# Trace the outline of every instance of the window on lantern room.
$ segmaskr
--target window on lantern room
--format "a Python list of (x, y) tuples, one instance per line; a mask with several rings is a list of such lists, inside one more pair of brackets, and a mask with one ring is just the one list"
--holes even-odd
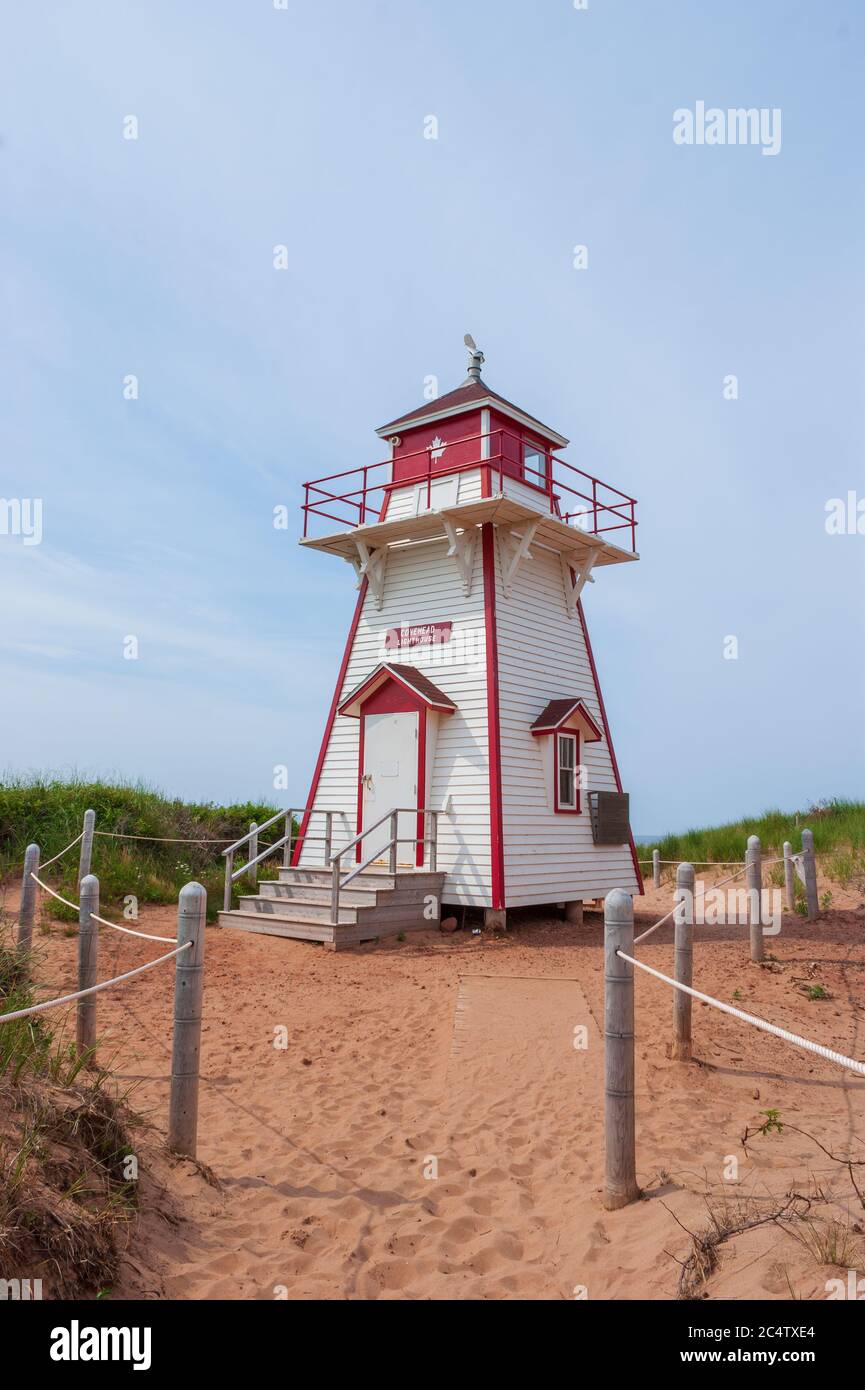
[(539, 487), (547, 487), (547, 455), (545, 451), (535, 444), (528, 442), (523, 443), (523, 474), (525, 481)]
[(556, 742), (557, 808), (561, 810), (578, 810), (578, 788), (577, 777), (578, 735), (574, 733), (557, 733)]

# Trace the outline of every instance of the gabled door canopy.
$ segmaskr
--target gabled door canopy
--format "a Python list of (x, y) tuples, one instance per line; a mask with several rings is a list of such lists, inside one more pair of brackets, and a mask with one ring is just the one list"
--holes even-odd
[(444, 714), (452, 714), (457, 707), (453, 700), (442, 691), (418, 669), (409, 665), (394, 663), (380, 663), (364, 681), (342, 701), (338, 708), (339, 715), (360, 718), (363, 704), (385, 684), (391, 680), (402, 687), (420, 706)]

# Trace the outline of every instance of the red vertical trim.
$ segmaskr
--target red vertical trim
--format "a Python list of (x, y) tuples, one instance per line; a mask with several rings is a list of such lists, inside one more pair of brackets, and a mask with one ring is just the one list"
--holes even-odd
[[(601, 690), (596, 666), (589, 637), (581, 599), (579, 599), (577, 606), (601, 715), (611, 759), (612, 766), (618, 792), (623, 791), (620, 775)], [(643, 880), (638, 860), (632, 831), (629, 830), (630, 849), (640, 894), (644, 892)]]
[[(363, 819), (363, 776), (365, 741), (365, 715), (362, 711), (359, 722), (358, 780), (356, 823), (356, 831), (358, 835), (362, 829)], [(361, 862), (362, 842), (359, 840), (356, 847), (356, 862)]]
[(495, 542), (493, 523), (487, 522), (482, 525), (482, 550), (484, 589), (489, 775), (492, 909), (505, 909), (501, 763), (496, 608)]
[[(336, 711), (361, 614), (367, 590), (368, 581), (364, 578), (362, 582), (354, 614), (346, 643), (320, 749), (313, 775), (307, 802), (308, 807), (313, 807), (327, 749), (336, 715)], [(292, 867), (298, 865), (311, 813), (307, 811), (302, 819), (299, 836), (292, 855)]]
[[(427, 708), (421, 708), (418, 715), (417, 795), (417, 808), (425, 807), (426, 797), (425, 787), (426, 781), (426, 750), (427, 728)], [(419, 809), (416, 827), (416, 835), (419, 842), (415, 847), (415, 859), (417, 867), (423, 867), (424, 853), (424, 835), (425, 815), (421, 814)]]

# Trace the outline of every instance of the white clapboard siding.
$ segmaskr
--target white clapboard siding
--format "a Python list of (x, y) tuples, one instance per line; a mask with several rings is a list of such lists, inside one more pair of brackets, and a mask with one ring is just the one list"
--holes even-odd
[[(438, 819), (438, 869), (446, 873), (444, 900), (482, 907), (490, 901), (489, 799), (486, 664), (481, 547), (477, 545), (471, 597), (466, 598), (454, 558), (447, 557), (447, 543), (443, 540), (389, 550), (382, 609), (377, 609), (371, 593), (367, 592), (340, 695), (340, 701), (366, 678), (380, 661), (388, 659), (415, 666), (429, 676), (457, 705), (456, 713), (440, 718), (429, 806), (442, 811)], [(334, 849), (347, 842), (356, 832), (359, 720), (336, 716), (315, 795), (315, 811), (328, 809), (346, 813), (334, 822)], [(390, 627), (452, 620), (451, 642), (386, 653), (383, 638)], [(301, 865), (321, 864), (321, 844), (308, 844), (303, 847)], [(320, 833), (321, 816), (313, 816), (310, 834)], [(450, 797), (450, 811), (442, 809)]]
[[(391, 492), (386, 513), (386, 520), (391, 521), (417, 515), (426, 510), (426, 483), (415, 483), (408, 486), (395, 489)], [(477, 500), (481, 495), (481, 477), (479, 468), (452, 475), (433, 474), (433, 483), (443, 483), (447, 478), (452, 483), (454, 496), (449, 505)], [(437, 501), (433, 498), (433, 509), (437, 509)], [(417, 500), (420, 491), (420, 502)]]
[[(629, 847), (593, 845), (587, 795), (583, 791), (580, 815), (557, 814), (550, 806), (541, 762), (548, 739), (534, 738), (529, 728), (550, 699), (573, 695), (582, 699), (600, 727), (604, 726), (579, 617), (568, 619), (558, 556), (535, 545), (532, 560), (523, 561), (507, 598), (502, 591), (497, 554), (497, 618), (506, 903), (509, 907), (600, 896), (616, 886), (636, 893), (637, 883)], [(606, 736), (599, 743), (580, 742), (581, 759), (587, 770), (589, 790), (617, 790)]]
[(501, 489), (504, 495), (533, 508), (548, 516), (550, 510), (549, 495), (535, 487), (528, 486), (519, 479), (506, 475), (500, 480), (499, 475), (493, 472), (493, 489), (499, 491), (501, 481)]

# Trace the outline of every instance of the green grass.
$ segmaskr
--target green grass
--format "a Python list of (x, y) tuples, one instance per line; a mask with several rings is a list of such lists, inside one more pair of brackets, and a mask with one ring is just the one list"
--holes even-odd
[(697, 828), (678, 834), (668, 834), (656, 842), (639, 846), (639, 858), (650, 861), (654, 848), (659, 850), (661, 859), (692, 862), (705, 861), (744, 861), (748, 836), (759, 835), (763, 857), (781, 857), (785, 840), (791, 842), (794, 852), (801, 849), (801, 833), (804, 828), (812, 829), (816, 854), (826, 856), (823, 868), (826, 875), (844, 884), (865, 871), (865, 803), (836, 799), (816, 804), (799, 812), (767, 811), (761, 815), (714, 827)]
[[(138, 1205), (137, 1186), (127, 1175), (124, 1161), (136, 1152), (130, 1141), (131, 1127), (139, 1122), (109, 1079), (109, 1071), (91, 1067), (92, 1054), (79, 1055), (74, 1043), (63, 1037), (69, 1018), (61, 1021), (59, 1032), (54, 1032), (46, 1012), (0, 1025), (0, 1278), (19, 1277), (19, 1270), (49, 1281), (50, 1297), (90, 1297), (114, 1277), (119, 1263), (119, 1229), (132, 1218)], [(0, 927), (0, 1014), (33, 1005), (34, 997), (26, 963), (14, 945), (8, 928)]]
[[(0, 783), (0, 874), (4, 879), (21, 874), (25, 845), (38, 842), (44, 863), (80, 833), (85, 809), (95, 810), (97, 831), (119, 831), (133, 835), (213, 840), (213, 844), (162, 843), (95, 836), (91, 870), (100, 880), (100, 908), (105, 917), (122, 912), (126, 896), (134, 895), (140, 904), (174, 902), (183, 884), (196, 878), (208, 892), (208, 919), (212, 921), (222, 905), (225, 843), (246, 833), (252, 820), (261, 823), (274, 814), (278, 807), (252, 802), (222, 807), (211, 803), (194, 804), (168, 798), (143, 784), (118, 784), (37, 777), (26, 779), (7, 778)], [(47, 870), (47, 879), (59, 893), (77, 902), (78, 845)], [(261, 847), (281, 837), (284, 829), (279, 821), (262, 836)], [(51, 914), (69, 921), (76, 915), (54, 900)], [(261, 865), (260, 878), (275, 874), (278, 855)], [(240, 879), (234, 893), (254, 891)]]

